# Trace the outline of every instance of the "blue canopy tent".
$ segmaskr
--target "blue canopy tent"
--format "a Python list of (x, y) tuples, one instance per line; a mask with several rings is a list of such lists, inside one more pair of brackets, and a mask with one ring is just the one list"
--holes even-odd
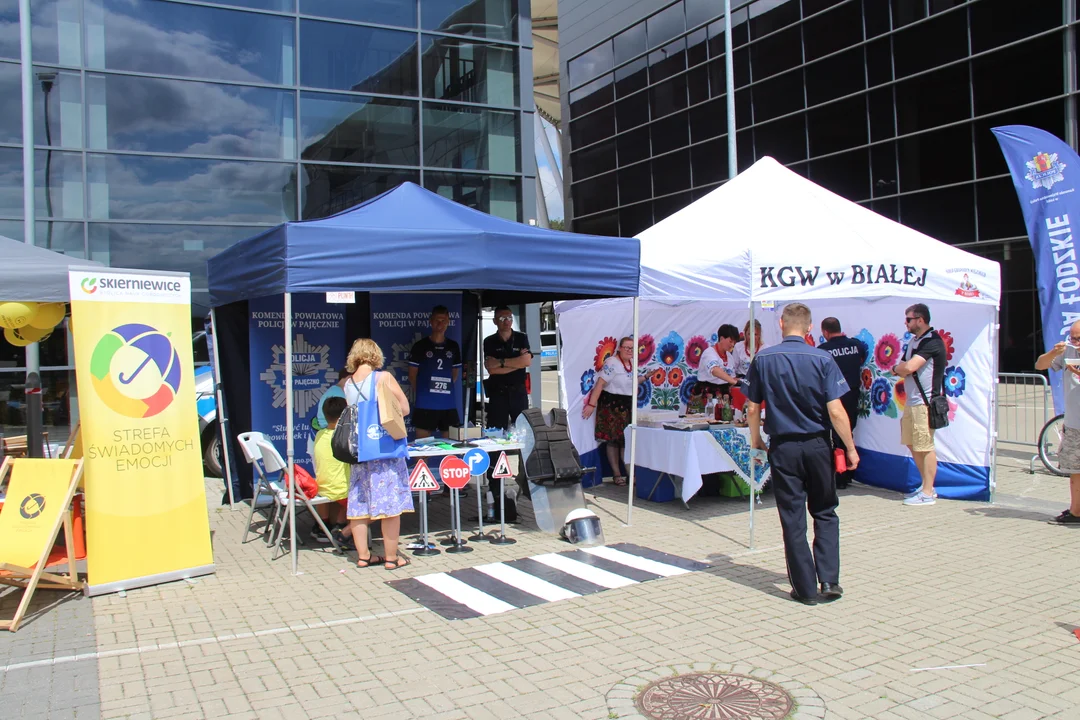
[[(285, 356), (292, 357), (292, 325), (291, 294), (340, 291), (383, 292), (436, 291), (475, 292), (482, 306), (543, 301), (638, 296), (640, 251), (639, 240), (574, 234), (533, 227), (478, 212), (408, 182), (327, 219), (285, 223), (231, 246), (208, 261), (208, 280), (214, 337), (218, 339), (216, 310), (223, 306), (269, 295), (284, 294)], [(287, 466), (293, 467), (292, 363), (286, 363)], [(293, 569), (296, 573), (295, 533), (291, 533)]]

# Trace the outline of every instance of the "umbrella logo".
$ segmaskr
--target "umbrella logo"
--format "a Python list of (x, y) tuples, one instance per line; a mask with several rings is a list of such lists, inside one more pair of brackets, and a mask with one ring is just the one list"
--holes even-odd
[(154, 416), (165, 410), (174, 400), (181, 382), (181, 371), (178, 355), (168, 335), (148, 325), (133, 323), (116, 327), (99, 340), (91, 356), (90, 368), (94, 389), (104, 404), (117, 413), (131, 418), (145, 418)]

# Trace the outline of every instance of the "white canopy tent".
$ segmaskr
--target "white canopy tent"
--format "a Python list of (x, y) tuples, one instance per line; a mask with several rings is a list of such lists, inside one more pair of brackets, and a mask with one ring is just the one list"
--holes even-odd
[[(774, 305), (798, 300), (811, 306), (816, 324), (830, 314), (840, 319), (848, 335), (861, 338), (869, 345), (870, 359), (862, 372), (865, 390), (856, 437), (863, 460), (858, 478), (865, 482), (897, 490), (913, 488), (918, 474), (899, 440), (899, 417), (904, 406), (903, 385), (889, 371), (906, 345), (902, 311), (918, 301), (930, 306), (934, 326), (947, 331), (950, 350), (948, 388), (956, 415), (949, 429), (939, 432), (939, 492), (946, 497), (987, 499), (993, 487), (994, 398), (997, 363), (997, 314), (1000, 292), (999, 264), (936, 240), (823, 189), (770, 158), (764, 158), (736, 178), (641, 234), (640, 315), (660, 325), (637, 328), (629, 299), (557, 303), (563, 352), (560, 369), (575, 444), (583, 455), (596, 448), (592, 423), (579, 417), (584, 393), (576, 380), (598, 364), (598, 339), (623, 335), (671, 337), (685, 344), (691, 331), (708, 339), (722, 321), (742, 326), (747, 314), (763, 321), (766, 344), (778, 337)], [(661, 319), (679, 307), (685, 321), (687, 307), (694, 307), (708, 316), (694, 328), (669, 328)], [(639, 344), (640, 363), (660, 362), (659, 355), (647, 357)], [(633, 507), (634, 470), (631, 464), (629, 503)], [(632, 460), (636, 431), (632, 428), (630, 442)], [(697, 365), (687, 356), (691, 372)]]

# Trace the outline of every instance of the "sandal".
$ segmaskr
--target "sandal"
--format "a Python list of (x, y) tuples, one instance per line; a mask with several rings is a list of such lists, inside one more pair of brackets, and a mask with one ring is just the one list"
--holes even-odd
[(370, 554), (368, 558), (358, 558), (357, 567), (363, 569), (373, 567), (377, 565), (385, 563), (386, 559), (380, 556)]
[(627, 485), (627, 478), (624, 476), (619, 476), (615, 475), (617, 476), (613, 476), (613, 484), (619, 487), (623, 487)]
[(411, 565), (411, 560), (405, 557), (399, 556), (395, 560), (383, 559), (385, 570), (392, 571), (401, 569)]

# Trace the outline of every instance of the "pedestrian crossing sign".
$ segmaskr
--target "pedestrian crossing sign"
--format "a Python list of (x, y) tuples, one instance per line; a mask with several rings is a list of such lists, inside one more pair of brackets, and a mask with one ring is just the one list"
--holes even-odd
[(502, 451), (498, 459), (492, 472), (492, 478), (496, 479), (507, 478), (512, 478), (516, 476), (510, 469), (508, 459), (505, 451)]
[(430, 470), (424, 460), (420, 459), (417, 463), (410, 475), (409, 482), (410, 490), (414, 492), (428, 492), (439, 489), (438, 483)]

